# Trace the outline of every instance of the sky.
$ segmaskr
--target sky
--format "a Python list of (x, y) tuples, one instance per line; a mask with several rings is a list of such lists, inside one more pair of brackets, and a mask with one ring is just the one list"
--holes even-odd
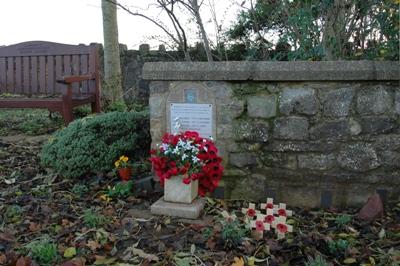
[[(101, 0), (0, 0), (0, 45), (8, 45), (26, 41), (40, 40), (72, 44), (88, 44), (94, 42), (103, 43)], [(149, 22), (141, 18), (133, 16), (122, 10), (118, 10), (119, 42), (127, 45), (129, 49), (136, 48), (142, 43), (149, 43), (153, 47), (158, 47), (160, 41), (151, 39), (150, 36), (163, 34), (160, 30)], [(203, 6), (203, 18), (210, 36), (211, 40), (215, 39), (214, 29), (209, 10), (209, 4), (214, 1), (217, 9), (217, 20), (225, 28), (235, 17), (238, 9), (237, 5), (232, 4), (233, 0), (204, 0), (205, 6)], [(163, 18), (159, 12), (151, 8), (147, 9), (150, 0), (120, 0), (120, 2), (128, 6), (133, 11), (141, 11), (154, 17)], [(189, 17), (184, 14), (179, 14), (185, 22)], [(191, 35), (195, 37), (195, 30)], [(161, 37), (162, 41), (167, 38)]]

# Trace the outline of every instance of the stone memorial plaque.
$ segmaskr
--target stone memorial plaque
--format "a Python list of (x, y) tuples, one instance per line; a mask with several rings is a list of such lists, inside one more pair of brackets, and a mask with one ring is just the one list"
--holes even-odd
[(197, 131), (202, 137), (209, 138), (213, 138), (212, 118), (212, 114), (213, 104), (200, 104), (178, 103), (170, 103), (170, 123), (171, 133), (175, 133), (187, 131)]

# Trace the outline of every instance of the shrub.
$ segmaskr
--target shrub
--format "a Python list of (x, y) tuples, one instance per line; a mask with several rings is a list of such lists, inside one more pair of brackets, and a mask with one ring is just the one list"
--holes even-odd
[(43, 166), (51, 168), (64, 177), (80, 177), (91, 173), (108, 172), (113, 169), (113, 163), (120, 155), (124, 154), (130, 157), (134, 161), (148, 156), (150, 144), (148, 112), (113, 112), (76, 120), (69, 124), (69, 126), (56, 132), (46, 145), (44, 145), (40, 155)]
[(30, 251), (30, 254), (35, 261), (41, 265), (45, 266), (49, 265), (53, 265), (54, 261), (57, 260), (58, 256), (57, 246), (52, 242), (48, 239), (45, 238), (43, 239), (31, 242), (27, 247)]

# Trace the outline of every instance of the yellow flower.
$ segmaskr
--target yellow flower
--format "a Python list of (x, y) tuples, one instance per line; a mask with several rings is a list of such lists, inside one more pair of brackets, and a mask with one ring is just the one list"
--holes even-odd
[(115, 167), (119, 167), (120, 163), (121, 162), (117, 161), (115, 163)]
[(119, 159), (119, 160), (123, 160), (125, 156), (123, 154)]
[(124, 156), (125, 157), (121, 160), (126, 163), (129, 159), (128, 157)]

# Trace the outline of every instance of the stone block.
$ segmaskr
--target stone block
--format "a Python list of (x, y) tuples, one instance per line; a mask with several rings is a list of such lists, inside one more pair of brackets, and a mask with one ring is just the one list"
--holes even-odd
[(400, 151), (400, 134), (392, 134), (388, 135), (381, 135), (376, 137), (376, 140), (374, 144), (374, 148), (379, 151), (385, 151), (389, 150), (396, 151)]
[(281, 118), (275, 119), (274, 124), (274, 128), (273, 135), (275, 139), (296, 140), (304, 140), (308, 139), (309, 131), (308, 133), (309, 124), (307, 119), (302, 117), (288, 117), (286, 118)]
[(165, 114), (165, 97), (162, 95), (158, 95), (154, 94), (152, 95), (151, 95), (149, 100), (150, 114), (151, 118), (159, 118), (164, 116)]
[(266, 145), (264, 148), (265, 151), (284, 152), (330, 152), (335, 150), (336, 146), (336, 141), (325, 141), (327, 140), (321, 141), (283, 141), (275, 140), (270, 144)]
[(180, 175), (178, 176), (173, 176), (170, 178), (165, 180), (164, 193), (164, 200), (168, 202), (186, 203), (190, 203), (197, 197), (198, 193), (198, 180), (192, 181), (188, 184), (184, 184), (182, 180), (184, 176)]
[(336, 139), (352, 135), (358, 135), (361, 131), (361, 127), (356, 120), (351, 119), (349, 120), (340, 120), (328, 121), (318, 124), (310, 129), (310, 139)]
[(298, 155), (298, 160), (299, 168), (303, 169), (318, 170), (322, 171), (323, 170), (328, 170), (334, 167), (336, 162), (336, 157), (332, 154), (300, 154), (302, 155)]
[(231, 123), (233, 119), (240, 117), (243, 113), (245, 109), (245, 105), (243, 100), (235, 100), (228, 103), (219, 105), (218, 111), (217, 114), (218, 123), (227, 124)]
[(365, 172), (376, 168), (380, 166), (379, 160), (376, 152), (370, 144), (360, 143), (351, 144), (343, 145), (338, 155), (337, 159), (340, 166), (344, 169), (353, 171), (358, 172)]
[(184, 218), (189, 219), (197, 219), (200, 215), (204, 207), (205, 203), (204, 198), (198, 198), (194, 200), (191, 204), (179, 203), (166, 202), (162, 197), (151, 206), (151, 213), (157, 215), (164, 215), (168, 216)]
[(342, 117), (350, 115), (351, 104), (355, 93), (353, 88), (341, 88), (335, 90), (329, 91), (326, 96), (323, 105), (323, 112), (324, 116), (333, 117)]
[(247, 98), (247, 105), (248, 115), (249, 117), (260, 118), (269, 118), (274, 117), (276, 116), (277, 102), (277, 96), (275, 95), (258, 95), (256, 96), (252, 96)]
[(400, 90), (396, 91), (395, 96), (395, 113), (399, 115), (400, 115), (400, 91), (398, 91)]
[(150, 92), (151, 95), (156, 94), (161, 94), (167, 92), (169, 86), (169, 82), (165, 81), (152, 81), (149, 86)]
[(400, 152), (390, 151), (384, 151), (379, 153), (378, 153), (380, 161), (382, 165), (382, 166), (390, 168), (400, 169)]
[(234, 188), (230, 192), (230, 198), (237, 199), (245, 199), (255, 201), (267, 200), (264, 196), (266, 191), (266, 178), (264, 175), (256, 174), (251, 174), (253, 175), (248, 175), (244, 178), (240, 178), (236, 183)]
[(266, 152), (268, 153), (263, 153), (263, 155), (259, 157), (262, 161), (263, 165), (270, 167), (289, 169), (293, 170), (297, 169), (297, 156), (292, 154), (280, 153), (272, 153)]
[(317, 109), (318, 107), (316, 95), (314, 89), (306, 88), (296, 88), (294, 89), (290, 88), (286, 88), (281, 91), (279, 102), (280, 113), (287, 115), (294, 113), (312, 115), (317, 113)]
[(242, 167), (256, 165), (257, 163), (256, 157), (254, 154), (246, 152), (247, 153), (231, 153), (229, 157), (229, 161), (231, 165), (238, 167)]
[(390, 117), (385, 116), (381, 117), (377, 117), (371, 116), (373, 117), (368, 116), (370, 117), (362, 117), (360, 121), (362, 130), (362, 133), (367, 134), (371, 134), (388, 133), (392, 131), (394, 129), (398, 127), (398, 124), (396, 120)]
[(257, 122), (245, 120), (238, 120), (234, 125), (235, 139), (239, 141), (258, 142), (267, 142), (269, 139), (269, 126), (268, 122)]
[(359, 92), (357, 96), (357, 110), (360, 115), (378, 115), (383, 114), (387, 112), (391, 112), (393, 108), (393, 103), (391, 95), (388, 92), (383, 86), (380, 85), (373, 88), (364, 89)]

